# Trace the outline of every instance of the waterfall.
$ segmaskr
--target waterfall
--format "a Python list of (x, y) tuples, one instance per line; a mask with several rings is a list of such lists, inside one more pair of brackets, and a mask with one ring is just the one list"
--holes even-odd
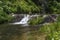
[(23, 17), (22, 20), (20, 22), (16, 22), (12, 24), (27, 24), (28, 20), (30, 19), (30, 15), (24, 15), (24, 19)]

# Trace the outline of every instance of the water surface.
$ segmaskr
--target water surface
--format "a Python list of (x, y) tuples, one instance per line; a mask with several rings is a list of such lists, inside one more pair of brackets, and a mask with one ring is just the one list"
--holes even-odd
[(38, 33), (39, 27), (37, 26), (33, 27), (35, 26), (28, 26), (22, 27), (21, 25), (17, 25), (5, 24), (1, 24), (0, 27), (0, 40), (40, 40), (41, 38), (40, 37), (42, 36), (39, 36), (39, 31)]

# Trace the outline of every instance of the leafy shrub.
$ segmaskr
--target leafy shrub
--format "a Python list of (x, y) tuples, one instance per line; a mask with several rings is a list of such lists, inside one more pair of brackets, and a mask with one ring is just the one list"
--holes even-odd
[(12, 17), (7, 14), (3, 11), (3, 8), (0, 8), (0, 23), (2, 23), (10, 21), (12, 18)]
[(57, 24), (55, 23), (49, 23), (48, 25), (48, 23), (44, 25), (38, 30), (43, 33), (47, 33), (47, 34), (57, 30)]
[(60, 40), (60, 31), (58, 32), (54, 32), (47, 35), (46, 40)]
[(34, 18), (30, 20), (29, 21), (30, 26), (31, 25), (35, 25), (40, 24), (41, 21), (43, 21), (43, 18), (41, 17), (38, 17)]

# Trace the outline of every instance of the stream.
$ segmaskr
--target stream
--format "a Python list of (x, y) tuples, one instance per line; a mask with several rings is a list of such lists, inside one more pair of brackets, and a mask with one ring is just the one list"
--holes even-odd
[[(4, 24), (0, 25), (0, 40), (29, 40), (29, 39), (34, 40), (38, 38), (35, 38), (35, 35), (38, 35), (38, 31), (40, 27), (41, 26), (26, 26), (22, 27), (21, 25), (15, 25), (7, 24)], [(32, 39), (32, 38), (33, 38), (34, 39)]]
[[(2, 24), (0, 25), (0, 40), (45, 40), (45, 37), (43, 33), (43, 36), (42, 35), (40, 36), (40, 32), (39, 32), (40, 27), (42, 27), (42, 24), (39, 25), (34, 25), (34, 26), (33, 25), (29, 25), (27, 26), (28, 23), (28, 20), (33, 17), (39, 16), (39, 15), (25, 15), (25, 16), (23, 16), (22, 18), (20, 17), (20, 15), (16, 17), (15, 17), (14, 22), (11, 23)], [(42, 17), (46, 17), (46, 15)], [(18, 18), (16, 19), (16, 18)], [(21, 19), (20, 19), (21, 18)], [(16, 19), (16, 20), (15, 19)], [(17, 20), (18, 19), (18, 20)]]

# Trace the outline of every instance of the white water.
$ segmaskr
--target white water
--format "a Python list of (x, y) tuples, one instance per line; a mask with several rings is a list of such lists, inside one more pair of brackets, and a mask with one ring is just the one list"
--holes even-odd
[(28, 21), (33, 17), (40, 16), (38, 15), (24, 15), (24, 17), (18, 22), (11, 23), (14, 25), (21, 24), (24, 26), (28, 26)]
[(16, 22), (12, 24), (28, 24), (28, 20), (30, 19), (30, 15), (25, 15), (23, 19), (22, 17), (22, 20), (20, 22)]

